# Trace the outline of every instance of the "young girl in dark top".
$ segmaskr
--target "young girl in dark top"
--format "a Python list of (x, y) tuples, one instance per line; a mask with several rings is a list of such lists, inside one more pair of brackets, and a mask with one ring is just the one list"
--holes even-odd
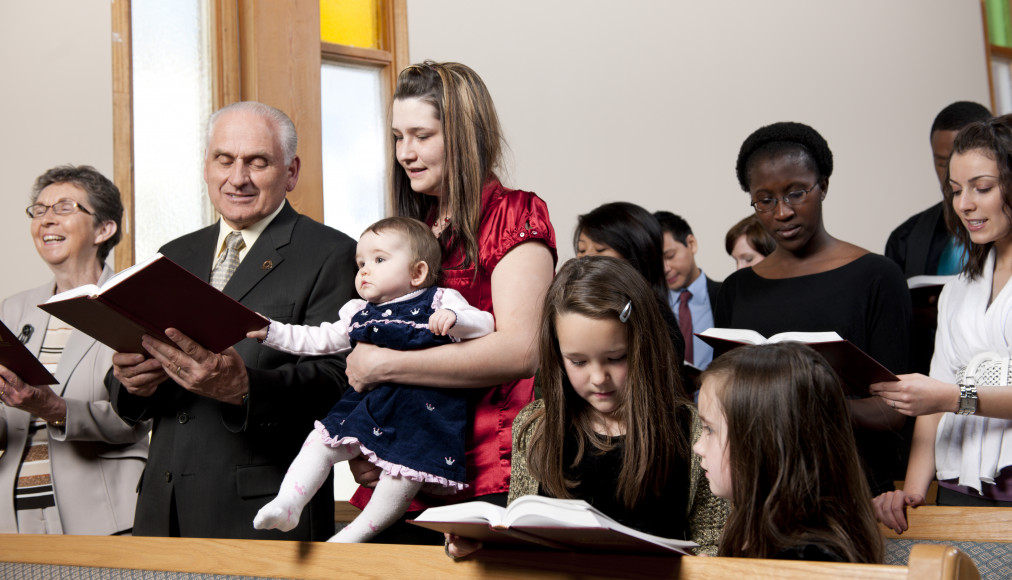
[(714, 495), (731, 500), (732, 508), (719, 543), (719, 556), (842, 561), (860, 563), (881, 563), (883, 546), (871, 505), (871, 497), (860, 466), (843, 389), (834, 371), (820, 354), (798, 342), (739, 347), (714, 360), (703, 374), (698, 408), (703, 432), (695, 446)]
[[(562, 267), (549, 289), (541, 317), (539, 382), (544, 398), (524, 407), (514, 423), (513, 458), (509, 499), (531, 494), (585, 500), (619, 522), (651, 534), (699, 542), (699, 552), (715, 553), (717, 539), (727, 511), (726, 502), (712, 496), (690, 446), (701, 430), (694, 407), (686, 400), (666, 327), (660, 315), (660, 305), (648, 284), (627, 262), (609, 256), (572, 259)], [(476, 549), (474, 544), (449, 536), (447, 553), (458, 557)]]

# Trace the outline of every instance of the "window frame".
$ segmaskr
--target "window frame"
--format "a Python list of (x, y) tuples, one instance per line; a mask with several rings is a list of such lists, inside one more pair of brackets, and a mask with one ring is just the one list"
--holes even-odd
[[(365, 49), (320, 42), (320, 0), (290, 0), (286, 3), (267, 0), (211, 0), (208, 5), (211, 32), (212, 106), (214, 110), (238, 100), (257, 100), (284, 110), (295, 123), (300, 138), (299, 155), (302, 161), (298, 187), (287, 195), (295, 210), (323, 222), (323, 199), (320, 72), (323, 59), (383, 67), (385, 106), (387, 109), (398, 72), (408, 64), (407, 18), (406, 0), (378, 0), (381, 49)], [(115, 270), (119, 271), (135, 263), (134, 212), (132, 52), (131, 45), (131, 0), (112, 0), (113, 136), (114, 161), (113, 180), (120, 189), (124, 204), (123, 239), (114, 252)]]

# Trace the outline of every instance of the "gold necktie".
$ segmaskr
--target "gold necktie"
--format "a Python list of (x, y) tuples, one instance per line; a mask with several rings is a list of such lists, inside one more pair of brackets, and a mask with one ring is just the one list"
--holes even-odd
[(240, 232), (231, 232), (225, 239), (226, 249), (212, 270), (211, 283), (217, 290), (222, 290), (228, 282), (239, 265), (239, 252), (245, 247), (245, 243)]

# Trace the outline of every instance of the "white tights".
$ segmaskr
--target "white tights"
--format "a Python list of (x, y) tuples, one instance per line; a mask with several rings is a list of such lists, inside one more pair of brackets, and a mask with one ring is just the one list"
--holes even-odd
[[(289, 531), (297, 526), (302, 510), (326, 479), (335, 464), (359, 456), (358, 445), (346, 445), (334, 448), (324, 443), (318, 431), (314, 429), (307, 438), (301, 450), (289, 468), (282, 483), (277, 497), (260, 509), (254, 520), (254, 528), (259, 529), (278, 529), (282, 531)], [(423, 484), (405, 477), (383, 473), (368, 504), (356, 518), (328, 541), (346, 543), (367, 542), (402, 516)]]

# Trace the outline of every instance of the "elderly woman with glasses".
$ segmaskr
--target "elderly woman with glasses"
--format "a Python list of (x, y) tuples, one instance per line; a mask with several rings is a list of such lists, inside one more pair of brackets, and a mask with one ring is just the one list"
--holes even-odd
[(6, 445), (0, 459), (0, 488), (9, 491), (8, 499), (0, 501), (0, 533), (38, 533), (88, 535), (122, 534), (132, 530), (138, 483), (148, 451), (148, 422), (133, 427), (123, 422), (111, 407), (103, 380), (111, 365), (113, 351), (36, 307), (54, 294), (88, 284), (101, 284), (113, 274), (104, 261), (121, 236), (122, 204), (117, 186), (91, 167), (62, 166), (51, 169), (36, 180), (28, 213), (33, 244), (54, 275), (54, 279), (39, 287), (15, 295), (3, 301), (0, 318), (60, 381), (55, 385), (29, 385), (0, 364), (0, 437)]
[[(717, 299), (715, 325), (719, 327), (752, 329), (765, 336), (788, 331), (834, 331), (895, 373), (905, 372), (908, 362), (908, 330), (912, 307), (903, 274), (892, 261), (829, 235), (823, 222), (823, 208), (833, 167), (833, 156), (825, 139), (810, 126), (784, 121), (760, 128), (743, 141), (737, 161), (737, 176), (742, 189), (748, 193), (757, 218), (776, 243), (776, 248), (761, 263), (738, 270), (724, 281)], [(879, 397), (851, 398), (850, 414), (863, 464), (873, 495), (893, 489), (893, 480), (903, 474), (910, 430), (904, 417)], [(868, 385), (851, 385), (864, 390)]]

